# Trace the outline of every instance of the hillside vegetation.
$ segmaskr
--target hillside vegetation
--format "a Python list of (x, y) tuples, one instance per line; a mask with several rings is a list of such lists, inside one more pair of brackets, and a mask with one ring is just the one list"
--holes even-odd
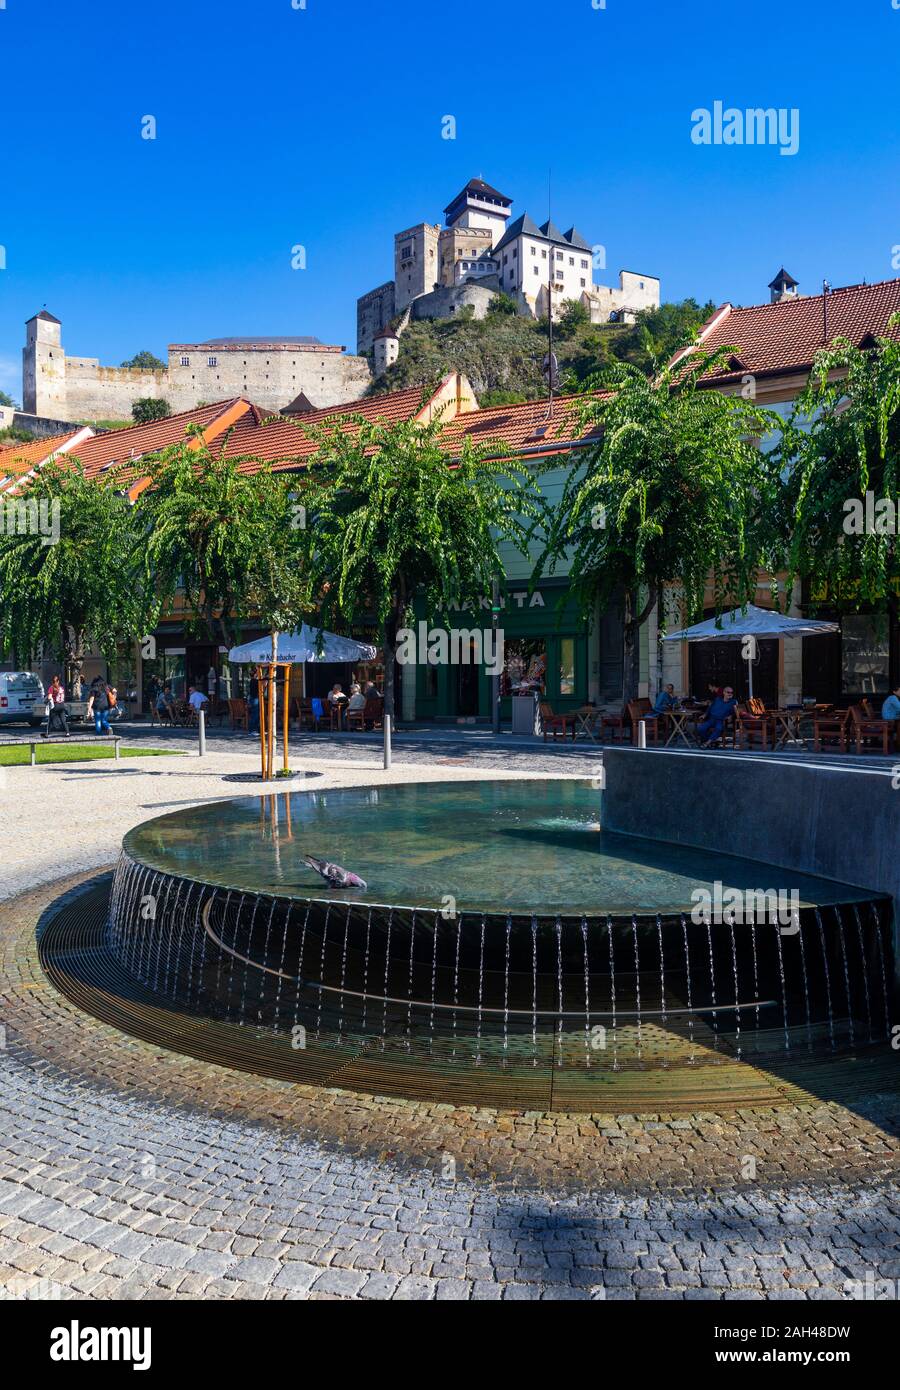
[[(398, 360), (370, 386), (369, 394), (382, 394), (415, 385), (430, 385), (457, 369), (468, 377), (481, 405), (502, 404), (538, 398), (547, 391), (541, 368), (547, 345), (547, 321), (527, 319), (509, 311), (500, 295), (483, 320), (475, 320), (470, 309), (451, 319), (411, 322), (401, 336)], [(580, 384), (613, 360), (632, 362), (647, 372), (670, 356), (709, 316), (716, 306), (690, 299), (639, 313), (636, 324), (590, 324), (580, 306), (573, 304), (554, 326), (553, 343), (559, 364), (563, 390), (577, 390)]]

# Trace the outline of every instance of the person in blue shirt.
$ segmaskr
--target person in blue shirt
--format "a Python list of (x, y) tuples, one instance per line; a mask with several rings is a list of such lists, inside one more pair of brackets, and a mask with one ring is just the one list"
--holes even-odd
[(892, 693), (887, 696), (882, 706), (881, 717), (883, 720), (890, 721), (897, 723), (900, 719), (900, 684), (894, 688)]
[(716, 695), (711, 702), (704, 720), (697, 724), (697, 732), (700, 737), (700, 747), (707, 747), (721, 739), (726, 720), (733, 717), (738, 703), (734, 696), (733, 688), (725, 687), (721, 695)]
[(652, 710), (653, 714), (658, 715), (662, 715), (671, 710), (677, 707), (678, 701), (674, 693), (674, 685), (670, 683), (663, 688), (658, 694)]

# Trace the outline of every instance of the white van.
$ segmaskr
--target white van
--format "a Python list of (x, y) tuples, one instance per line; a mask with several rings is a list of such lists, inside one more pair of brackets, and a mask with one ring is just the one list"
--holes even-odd
[(0, 724), (13, 723), (27, 723), (34, 727), (38, 726), (42, 720), (35, 717), (35, 705), (42, 703), (45, 695), (43, 684), (38, 676), (30, 672), (16, 672), (0, 671)]

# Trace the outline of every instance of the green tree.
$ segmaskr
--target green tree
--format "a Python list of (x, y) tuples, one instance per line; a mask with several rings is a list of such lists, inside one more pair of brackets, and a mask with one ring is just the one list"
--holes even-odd
[(18, 409), (17, 404), (9, 394), (4, 391), (0, 391), (0, 406), (14, 409)]
[(498, 291), (492, 298), (488, 305), (486, 313), (489, 316), (510, 316), (518, 314), (518, 307), (514, 298), (502, 291)]
[(132, 416), (135, 422), (143, 424), (148, 423), (168, 417), (171, 413), (171, 409), (167, 401), (160, 398), (148, 397), (135, 400), (132, 404)]
[(317, 432), (318, 449), (311, 463), (308, 499), (324, 618), (335, 615), (348, 624), (365, 610), (373, 611), (383, 631), (386, 712), (392, 716), (397, 633), (410, 614), (414, 598), (421, 597), (429, 614), (446, 615), (452, 607), (476, 607), (502, 569), (497, 543), (505, 538), (525, 549), (528, 518), (535, 513), (535, 501), (526, 471), (508, 462), (501, 468), (489, 461), (490, 445), (475, 446), (466, 437), (452, 463), (442, 443), (441, 422), (384, 424), (355, 417), (346, 421), (355, 431), (334, 427)]
[(590, 315), (588, 310), (579, 300), (565, 300), (562, 306), (559, 318), (559, 330), (564, 335), (569, 336), (590, 323)]
[(163, 604), (169, 609), (179, 592), (198, 617), (211, 641), (231, 647), (238, 642), (242, 625), (255, 616), (271, 631), (292, 627), (301, 615), (308, 590), (305, 530), (296, 521), (302, 514), (286, 479), (255, 458), (214, 453), (202, 442), (202, 432), (194, 425), (185, 439), (146, 461), (148, 482), (135, 507), (146, 529), (145, 562), (147, 573), (155, 578)]
[[(900, 494), (900, 341), (887, 334), (862, 347), (840, 338), (817, 354), (811, 374), (786, 430), (782, 447), (771, 455), (770, 492), (778, 502), (770, 568), (786, 567), (789, 584), (795, 577), (807, 581), (811, 593), (826, 598), (830, 606), (845, 610), (863, 605), (896, 611), (900, 579), (900, 545), (897, 534), (897, 511)], [(900, 330), (900, 314), (890, 320), (891, 330)], [(865, 494), (871, 494), (868, 517)]]
[(131, 359), (122, 362), (121, 367), (126, 368), (149, 370), (166, 370), (166, 364), (148, 350), (142, 350)]
[(702, 306), (692, 297), (679, 302), (668, 302), (654, 308), (639, 311), (634, 324), (627, 327), (616, 340), (613, 349), (614, 354), (619, 360), (629, 362), (647, 372), (652, 372), (664, 364), (686, 342), (694, 340), (705, 321), (712, 315), (716, 307), (711, 300)]
[(701, 615), (707, 582), (712, 579), (716, 608), (720, 610), (745, 602), (754, 594), (758, 558), (756, 507), (764, 482), (764, 467), (752, 438), (777, 425), (777, 417), (745, 400), (698, 386), (703, 374), (728, 358), (732, 348), (713, 354), (696, 352), (676, 371), (666, 368), (652, 380), (634, 366), (619, 363), (590, 385), (607, 388), (606, 394), (587, 394), (579, 412), (582, 430), (598, 437), (577, 454), (557, 508), (550, 513), (547, 542), (537, 565), (553, 571), (565, 558), (571, 562), (570, 584), (588, 617), (598, 601), (603, 609), (617, 591), (625, 592), (624, 695), (625, 701), (637, 695), (640, 628), (670, 582), (681, 587), (687, 621)]
[[(79, 696), (83, 663), (92, 640), (110, 660), (119, 642), (137, 640), (156, 623), (158, 603), (151, 579), (144, 570), (142, 559), (144, 536), (135, 510), (111, 481), (86, 480), (79, 466), (63, 468), (47, 464), (24, 492), (14, 499), (4, 498), (7, 523), (0, 535), (0, 648), (4, 653), (35, 654), (41, 646), (65, 662), (66, 684)], [(15, 508), (15, 527), (10, 527), (10, 507)]]

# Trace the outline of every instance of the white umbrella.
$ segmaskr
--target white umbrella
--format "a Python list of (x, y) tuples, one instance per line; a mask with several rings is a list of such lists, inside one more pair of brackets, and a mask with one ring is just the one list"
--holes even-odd
[[(756, 639), (813, 636), (839, 632), (839, 623), (786, 616), (774, 610), (763, 609), (749, 603), (744, 610), (737, 608), (715, 618), (711, 618), (679, 631), (665, 635), (664, 641), (710, 642), (715, 641), (741, 641), (748, 637)], [(749, 648), (748, 663), (749, 691), (753, 697), (752, 661), (756, 642)]]
[(277, 636), (277, 655), (273, 657), (271, 636), (267, 636), (232, 648), (227, 655), (230, 663), (268, 664), (275, 660), (299, 664), (310, 662), (324, 662), (339, 663), (374, 659), (377, 650), (373, 647), (325, 630), (320, 630), (303, 623), (299, 629)]

